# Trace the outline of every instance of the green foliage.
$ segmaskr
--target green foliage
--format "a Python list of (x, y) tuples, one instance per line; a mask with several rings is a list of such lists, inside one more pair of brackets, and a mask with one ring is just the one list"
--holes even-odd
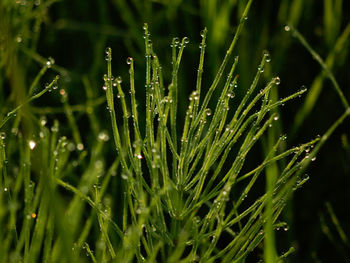
[[(51, 26), (56, 30), (71, 30), (88, 33), (93, 41), (93, 60), (84, 74), (56, 65), (53, 58), (44, 58), (39, 50), (41, 30), (51, 23), (49, 8), (55, 1), (4, 1), (0, 5), (0, 130), (0, 262), (250, 262), (250, 258), (273, 262), (284, 262), (299, 248), (291, 246), (294, 237), (289, 237), (287, 246), (279, 246), (277, 230), (293, 227), (293, 222), (282, 211), (290, 212), (290, 204), (294, 191), (310, 180), (305, 171), (327, 141), (350, 114), (349, 103), (333, 71), (346, 62), (349, 26), (341, 27), (342, 1), (324, 1), (324, 40), (330, 52), (324, 61), (296, 28), (302, 21), (303, 14), (313, 6), (307, 0), (281, 1), (278, 7), (278, 23), (283, 30), (270, 38), (269, 4), (263, 5), (264, 13), (261, 23), (256, 24), (262, 31), (254, 34), (252, 42), (244, 26), (253, 16), (247, 15), (253, 1), (199, 1), (199, 9), (190, 1), (132, 1), (116, 0), (109, 2), (101, 1), (97, 7), (102, 25), (98, 26), (94, 21), (82, 22), (60, 18)], [(293, 100), (307, 94), (292, 123), (292, 135), (296, 136), (316, 107), (327, 77), (338, 95), (345, 110), (323, 134), (305, 143), (290, 147), (286, 136), (282, 134), (281, 107)], [(314, 80), (307, 93), (304, 87), (281, 98), (281, 79), (272, 75), (282, 69), (293, 41), (290, 35), (296, 38), (323, 69)], [(320, 218), (320, 229), (343, 258), (347, 259), (348, 237), (341, 221), (328, 201)], [(152, 42), (149, 28), (158, 29), (166, 18), (173, 32), (180, 13), (187, 24), (188, 35), (196, 34), (197, 28), (190, 23), (196, 14), (207, 27), (200, 32), (200, 44), (185, 38), (172, 38), (170, 55), (163, 55), (163, 46), (169, 44), (167, 37), (154, 35)], [(102, 54), (107, 37), (123, 37), (128, 51), (127, 66), (120, 67), (118, 48), (113, 48), (114, 56), (112, 73), (112, 48), (105, 50), (107, 68), (102, 89), (97, 89), (103, 66)], [(128, 27), (128, 31), (109, 25), (108, 8), (112, 6), (120, 11), (120, 20)], [(200, 50), (197, 71), (191, 64), (193, 48), (199, 44)], [(262, 49), (270, 43), (279, 43), (271, 55)], [(113, 75), (116, 67), (122, 77), (128, 68), (129, 81)], [(239, 14), (238, 25), (232, 28), (232, 15), (235, 11)], [(144, 42), (140, 30), (140, 23), (149, 20), (151, 25), (144, 24)], [(51, 34), (42, 41), (58, 41), (57, 35)], [(345, 134), (343, 138), (344, 149), (349, 147)], [(226, 38), (234, 33), (231, 44), (226, 43)], [(311, 257), (319, 259), (314, 246)], [(222, 48), (227, 46), (227, 50), (221, 62)], [(195, 80), (188, 77), (193, 70)], [(76, 49), (77, 54), (87, 51)], [(80, 3), (79, 8), (87, 6)]]

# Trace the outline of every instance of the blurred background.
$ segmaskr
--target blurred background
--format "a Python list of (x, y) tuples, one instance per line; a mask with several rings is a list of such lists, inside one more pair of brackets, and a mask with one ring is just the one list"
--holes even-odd
[[(154, 48), (163, 67), (165, 83), (169, 84), (171, 75), (171, 42), (174, 37), (188, 37), (190, 41), (186, 48), (179, 75), (180, 98), (187, 98), (195, 86), (199, 55), (200, 31), (207, 26), (208, 32), (204, 72), (203, 91), (207, 90), (213, 80), (225, 53), (232, 39), (247, 1), (243, 0), (202, 0), (198, 1), (170, 0), (99, 0), (57, 0), (2, 0), (0, 4), (0, 103), (2, 116), (25, 100), (31, 83), (50, 56), (56, 62), (35, 88), (40, 91), (55, 75), (60, 74), (59, 87), (65, 90), (82, 136), (81, 141), (87, 149), (101, 129), (110, 130), (109, 119), (105, 107), (102, 76), (106, 72), (105, 49), (109, 45), (113, 51), (113, 71), (115, 76), (120, 75), (127, 84), (128, 80), (127, 57), (134, 57), (137, 99), (142, 110), (144, 98), (145, 59), (144, 54), (143, 23), (148, 23)], [(238, 102), (251, 83), (264, 50), (269, 50), (271, 61), (263, 73), (264, 83), (276, 76), (280, 77), (281, 83), (273, 95), (275, 99), (287, 96), (304, 86), (308, 88), (306, 95), (286, 104), (280, 113), (280, 125), (270, 130), (259, 152), (255, 153), (260, 159), (270, 138), (284, 134), (288, 137), (285, 147), (291, 147), (323, 134), (345, 110), (332, 84), (318, 63), (292, 33), (285, 30), (287, 24), (293, 25), (302, 34), (312, 47), (323, 59), (336, 78), (346, 98), (350, 99), (349, 49), (350, 33), (350, 6), (348, 1), (336, 0), (255, 0), (252, 5), (245, 26), (234, 53), (240, 57), (238, 69), (239, 79), (233, 104)], [(289, 231), (281, 233), (277, 232), (277, 250), (282, 251), (292, 244), (296, 249), (296, 253), (289, 257), (290, 262), (350, 262), (350, 247), (348, 239), (350, 235), (350, 122), (348, 118), (328, 141), (307, 171), (310, 179), (291, 199), (282, 217), (289, 225)], [(34, 116), (45, 115), (49, 122), (59, 118), (62, 132), (71, 137), (69, 122), (63, 113), (59, 92), (51, 92), (28, 107), (23, 114), (24, 129), (29, 135), (34, 128), (31, 120)], [(89, 105), (95, 107), (98, 113), (96, 121), (89, 119), (86, 114)], [(184, 116), (188, 99), (180, 99), (179, 115)], [(251, 156), (253, 166), (255, 156)]]

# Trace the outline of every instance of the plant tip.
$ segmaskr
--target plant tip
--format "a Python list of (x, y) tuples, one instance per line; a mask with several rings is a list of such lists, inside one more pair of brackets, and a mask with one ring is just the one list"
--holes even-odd
[(183, 42), (185, 45), (189, 43), (189, 38), (188, 37), (184, 37), (183, 40)]
[(145, 31), (148, 30), (148, 24), (146, 23), (144, 23), (143, 28)]
[(278, 85), (280, 84), (280, 79), (281, 78), (277, 77), (275, 79), (275, 84)]
[(128, 57), (126, 61), (126, 62), (129, 66), (133, 61), (133, 58), (132, 57)]
[(51, 57), (50, 56), (46, 62), (46, 64), (47, 68), (51, 68), (52, 66), (55, 62), (55, 60)]

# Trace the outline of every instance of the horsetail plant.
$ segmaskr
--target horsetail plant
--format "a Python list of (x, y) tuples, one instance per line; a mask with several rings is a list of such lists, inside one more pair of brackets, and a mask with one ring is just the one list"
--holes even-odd
[[(129, 57), (126, 62), (129, 68), (129, 83), (123, 82), (121, 77), (114, 77), (112, 71), (112, 48), (106, 48), (107, 71), (104, 77), (104, 88), (116, 152), (109, 164), (104, 153), (109, 136), (107, 132), (101, 129), (94, 108), (105, 101), (104, 97), (94, 102), (90, 84), (86, 76), (82, 78), (88, 99), (85, 105), (70, 106), (68, 92), (63, 86), (59, 91), (63, 113), (72, 132), (72, 141), (65, 136), (60, 136), (59, 121), (55, 119), (49, 130), (46, 117), (30, 116), (35, 130), (20, 129), (23, 108), (49, 91), (57, 88), (58, 76), (41, 91), (35, 92), (41, 78), (51, 66), (54, 71), (63, 71), (57, 66), (53, 68), (54, 59), (39, 61), (43, 66), (31, 85), (24, 102), (0, 119), (0, 262), (125, 262), (245, 262), (253, 250), (259, 250), (263, 242), (264, 262), (281, 262), (294, 251), (293, 246), (283, 254), (278, 251), (273, 234), (277, 228), (287, 229), (289, 225), (278, 220), (289, 196), (310, 178), (303, 173), (319, 150), (350, 112), (347, 102), (330, 72), (326, 70), (345, 107), (345, 111), (324, 135), (289, 149), (285, 148), (285, 134), (276, 139), (259, 164), (251, 165), (257, 158), (256, 150), (266, 133), (280, 119), (276, 112), (279, 107), (305, 93), (305, 88), (277, 101), (272, 100), (271, 92), (280, 87), (281, 78), (275, 77), (264, 84), (262, 73), (271, 59), (267, 50), (263, 54), (250, 87), (240, 87), (237, 71), (239, 57), (234, 55), (236, 44), (244, 25), (252, 1), (250, 0), (244, 11), (235, 35), (211, 84), (203, 81), (207, 28), (201, 31), (200, 53), (197, 77), (185, 111), (179, 110), (179, 91), (182, 85), (178, 80), (182, 60), (189, 42), (188, 38), (174, 38), (171, 43), (172, 74), (168, 85), (159, 59), (153, 47), (148, 25), (144, 23), (145, 57), (145, 109), (138, 109), (137, 92), (143, 90), (135, 84), (134, 58)], [(78, 110), (88, 116), (96, 140), (85, 148), (73, 110)], [(279, 172), (272, 176), (267, 171), (273, 164)], [(234, 95), (240, 89), (246, 91), (240, 101)], [(337, 227), (337, 220), (328, 206), (333, 221)], [(346, 244), (342, 229), (338, 227), (338, 231)], [(318, 59), (322, 67), (326, 67), (322, 60)], [(13, 119), (12, 129), (7, 129)], [(31, 51), (24, 49), (25, 55)]]
[[(178, 133), (179, 129), (178, 96), (178, 71), (188, 39), (184, 37), (181, 41), (176, 37), (172, 42), (172, 75), (170, 84), (166, 87), (163, 80), (162, 67), (154, 50), (147, 23), (144, 25), (146, 54), (146, 88), (145, 133), (141, 132), (135, 95), (134, 62), (132, 58), (127, 59), (130, 76), (130, 105), (127, 101), (121, 77), (113, 78), (111, 65), (112, 49), (106, 48), (107, 73), (104, 77), (107, 102), (112, 124), (114, 140), (121, 166), (124, 192), (123, 211), (123, 229), (124, 234), (121, 238), (121, 245), (111, 257), (123, 258), (127, 262), (131, 262), (135, 256), (138, 261), (152, 262), (157, 259), (162, 262), (215, 262), (220, 259), (224, 262), (243, 262), (250, 252), (259, 245), (266, 236), (264, 230), (269, 223), (272, 230), (286, 224), (276, 222), (289, 195), (307, 180), (300, 172), (309, 156), (309, 150), (321, 139), (319, 138), (279, 153), (280, 145), (287, 137), (281, 136), (263, 162), (253, 170), (241, 173), (247, 156), (267, 130), (279, 117), (271, 112), (288, 101), (302, 95), (306, 88), (274, 103), (269, 97), (271, 89), (279, 88), (280, 80), (278, 76), (274, 78), (258, 91), (259, 81), (266, 63), (270, 61), (269, 53), (265, 51), (253, 81), (242, 100), (236, 106), (232, 101), (239, 78), (235, 71), (239, 58), (235, 56), (226, 79), (223, 77), (245, 19), (244, 14), (234, 39), (211, 86), (202, 99), (202, 81), (207, 29), (201, 32), (202, 41), (196, 85), (190, 97), (182, 129), (182, 135)], [(267, 185), (267, 191), (251, 204), (243, 204), (266, 167), (274, 163), (285, 163), (277, 180)], [(222, 82), (222, 89), (214, 111), (208, 107), (214, 91), (220, 88)], [(294, 251), (291, 249), (278, 258), (271, 254), (267, 256), (268, 262), (278, 262)], [(115, 104), (119, 104), (123, 118), (122, 126), (118, 122)], [(113, 99), (116, 89), (118, 100)], [(235, 108), (234, 114), (229, 111), (231, 107)], [(131, 109), (131, 121), (130, 117), (129, 104)], [(283, 159), (289, 161), (279, 162)]]

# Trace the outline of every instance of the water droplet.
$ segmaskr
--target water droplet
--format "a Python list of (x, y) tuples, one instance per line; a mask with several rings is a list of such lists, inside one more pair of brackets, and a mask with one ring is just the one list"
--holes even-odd
[(290, 32), (290, 28), (287, 24), (284, 28), (284, 30), (288, 32), (289, 30)]
[(168, 103), (169, 101), (169, 97), (167, 96), (166, 95), (163, 99), (163, 103)]
[(51, 68), (52, 66), (55, 62), (55, 60), (51, 57), (49, 57), (46, 63), (47, 68)]
[(150, 48), (152, 47), (152, 41), (153, 40), (149, 39), (148, 40), (147, 46)]
[(16, 42), (19, 43), (23, 42), (22, 41), (22, 39), (21, 35), (18, 35), (16, 38)]
[(208, 108), (206, 110), (206, 115), (209, 116), (212, 114), (211, 110), (212, 109)]
[(107, 47), (105, 51), (106, 56), (105, 57), (106, 62), (107, 61), (111, 61), (112, 59), (112, 49), (109, 47)]
[(107, 141), (109, 140), (109, 136), (107, 132), (105, 131), (101, 131), (98, 135), (98, 140), (103, 141)]
[(36, 146), (36, 142), (32, 140), (29, 141), (29, 146), (32, 151)]
[(228, 97), (232, 99), (233, 98), (235, 97), (235, 93), (233, 92), (229, 92), (227, 95)]
[(47, 120), (45, 116), (42, 116), (39, 121), (41, 126), (45, 126), (47, 122)]
[(66, 91), (64, 89), (60, 89), (60, 91), (59, 92), (61, 96), (65, 96), (66, 95)]
[(268, 64), (271, 60), (271, 59), (270, 55), (268, 51), (266, 51), (264, 52), (265, 60)]
[(143, 159), (143, 156), (140, 154), (138, 154), (137, 157), (139, 160)]
[[(308, 89), (304, 86), (306, 85), (302, 85), (300, 91), (302, 93), (306, 92), (307, 90)], [(298, 96), (301, 97), (301, 94)]]
[(189, 42), (189, 38), (188, 37), (184, 37), (183, 40), (185, 45), (187, 45)]
[(116, 79), (117, 83), (121, 84), (122, 83), (122, 79), (119, 75)]
[(52, 86), (52, 89), (55, 90), (58, 88), (57, 83), (55, 81)]
[(144, 30), (148, 30), (148, 24), (146, 23), (144, 23), (143, 28)]
[(82, 151), (84, 149), (84, 145), (82, 143), (78, 143), (77, 146), (77, 150)]
[(129, 57), (128, 57), (126, 61), (126, 62), (129, 66), (133, 61), (133, 58)]
[(178, 46), (178, 45), (180, 42), (178, 37), (175, 37), (173, 40), (173, 44), (174, 42), (175, 47)]
[(1, 132), (0, 134), (0, 138), (4, 140), (6, 137), (6, 133), (5, 132)]
[(102, 88), (105, 92), (107, 90), (107, 86), (105, 85), (104, 84)]
[(304, 181), (309, 180), (309, 175), (307, 174), (303, 174), (305, 175), (302, 175), (301, 179)]
[(206, 29), (204, 29), (200, 31), (201, 38), (202, 36), (203, 38), (206, 34)]
[(275, 79), (275, 84), (278, 85), (280, 84), (280, 79), (281, 78), (277, 77)]
[(316, 157), (314, 157), (310, 160), (313, 161), (317, 160), (316, 159)]
[(93, 188), (98, 189), (102, 188), (101, 187), (98, 183), (96, 184), (95, 185), (94, 183)]
[(4, 192), (7, 192), (8, 190), (8, 188), (6, 186), (4, 189)]
[(272, 119), (275, 121), (276, 121), (280, 118), (277, 116), (276, 116)]

